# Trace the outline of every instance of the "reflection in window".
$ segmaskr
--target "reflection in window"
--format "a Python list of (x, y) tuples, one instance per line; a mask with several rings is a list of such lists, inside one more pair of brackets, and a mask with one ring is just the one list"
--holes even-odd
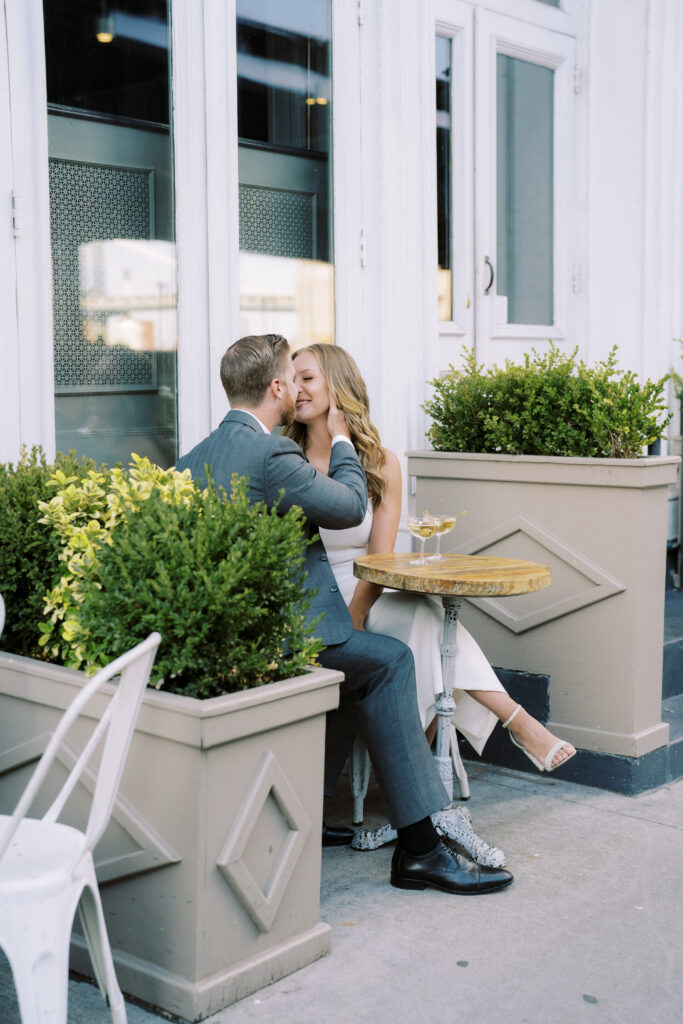
[(329, 146), (330, 81), (329, 52), (330, 35), (328, 3), (309, 0), (293, 4), (272, 3), (267, 0), (237, 0), (238, 94), (239, 135), (241, 139), (282, 147), (327, 153)]
[(499, 54), (497, 58), (497, 293), (499, 301), (499, 323), (553, 325), (553, 111), (554, 77), (551, 69)]
[(302, 0), (288, 5), (268, 0), (237, 0), (238, 92), (241, 332), (245, 333), (284, 333), (294, 348), (314, 341), (333, 342), (334, 322), (331, 186), (331, 0)]
[(437, 221), (438, 243), (438, 321), (451, 321), (453, 316), (452, 303), (452, 210), (451, 187), (452, 178), (451, 155), (452, 132), (451, 91), (451, 57), (452, 43), (450, 38), (436, 36), (436, 144), (437, 166)]
[(170, 35), (166, 0), (43, 0), (47, 66), (51, 237), (52, 249), (56, 436), (58, 449), (76, 451), (105, 462), (128, 461), (134, 451), (164, 466), (172, 465), (177, 455), (176, 316), (176, 267), (174, 237), (172, 136), (169, 123)]
[(168, 126), (169, 116), (167, 0), (112, 0), (104, 3), (100, 0), (44, 0), (45, 45), (48, 104), (120, 118), (130, 118)]

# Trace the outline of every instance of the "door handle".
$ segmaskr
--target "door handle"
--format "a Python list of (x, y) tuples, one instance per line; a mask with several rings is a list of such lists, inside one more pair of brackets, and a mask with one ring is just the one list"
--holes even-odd
[(489, 281), (484, 291), (484, 295), (488, 295), (493, 285), (495, 278), (495, 274), (493, 265), (490, 261), (487, 255), (484, 260), (486, 266), (488, 266), (490, 273)]

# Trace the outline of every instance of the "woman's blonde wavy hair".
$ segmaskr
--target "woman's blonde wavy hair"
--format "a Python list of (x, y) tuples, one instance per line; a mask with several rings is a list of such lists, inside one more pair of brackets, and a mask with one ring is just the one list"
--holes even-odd
[[(343, 411), (349, 427), (351, 438), (367, 478), (368, 492), (374, 508), (380, 506), (386, 485), (380, 471), (387, 458), (377, 430), (369, 417), (369, 400), (365, 383), (353, 358), (343, 349), (334, 345), (315, 343), (293, 352), (293, 358), (305, 352), (310, 352), (315, 356), (331, 393), (338, 408)], [(306, 425), (295, 422), (283, 431), (306, 451)]]

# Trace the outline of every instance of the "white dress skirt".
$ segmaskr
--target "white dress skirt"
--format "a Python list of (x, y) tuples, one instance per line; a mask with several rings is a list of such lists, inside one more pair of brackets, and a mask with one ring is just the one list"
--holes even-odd
[[(385, 590), (372, 607), (366, 620), (365, 627), (367, 631), (392, 636), (410, 646), (415, 662), (418, 704), (423, 726), (427, 726), (435, 715), (435, 696), (443, 690), (440, 648), (443, 631), (443, 608), (439, 598), (405, 591)], [(494, 714), (469, 695), (468, 689), (503, 691), (503, 687), (474, 639), (459, 622), (456, 637), (455, 675), (457, 688), (453, 692), (456, 709), (452, 719), (456, 728), (480, 754), (498, 719)], [(358, 581), (353, 574), (353, 560), (366, 554), (372, 525), (372, 512), (370, 508), (360, 526), (344, 530), (319, 530), (341, 593), (348, 606)]]

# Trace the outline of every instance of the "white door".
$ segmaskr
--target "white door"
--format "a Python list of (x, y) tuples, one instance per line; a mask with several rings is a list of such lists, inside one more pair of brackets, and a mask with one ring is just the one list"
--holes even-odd
[[(575, 42), (572, 35), (484, 8), (450, 0), (437, 0), (437, 123), (450, 128), (450, 224), (452, 293), (450, 321), (446, 319), (449, 299), (440, 294), (440, 334), (460, 339), (487, 363), (518, 357), (536, 344), (551, 339), (561, 344), (569, 333), (576, 282), (576, 245), (572, 228), (577, 216), (574, 113), (575, 101)], [(561, 11), (548, 11), (547, 4), (530, 1), (517, 6), (527, 16), (537, 6), (541, 22), (560, 16)], [(442, 89), (439, 103), (439, 74), (450, 83), (450, 112)], [(442, 223), (448, 212), (441, 196), (439, 218)], [(440, 222), (440, 251), (447, 231)], [(442, 158), (436, 173), (445, 174)], [(445, 68), (450, 49), (450, 76)]]

